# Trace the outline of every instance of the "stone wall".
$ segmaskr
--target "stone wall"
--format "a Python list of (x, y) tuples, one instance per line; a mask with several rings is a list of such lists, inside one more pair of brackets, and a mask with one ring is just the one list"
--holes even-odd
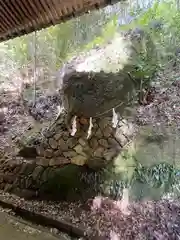
[(82, 180), (82, 175), (85, 170), (83, 167), (75, 165), (69, 165), (62, 167), (40, 166), (35, 163), (35, 161), (24, 161), (21, 159), (16, 158), (10, 162), (1, 161), (0, 170), (0, 189), (6, 192), (12, 193), (24, 198), (29, 199), (35, 198), (39, 197), (48, 199), (48, 197), (56, 199), (67, 200), (73, 200), (82, 199), (84, 194), (86, 194), (86, 188), (88, 188), (87, 184)]
[(64, 122), (58, 123), (58, 122), (46, 132), (38, 145), (36, 140), (34, 146), (37, 152), (36, 161), (36, 165), (49, 166), (61, 166), (67, 164), (71, 164), (82, 165), (86, 164), (92, 168), (96, 168), (104, 166), (114, 159), (120, 152), (122, 148), (129, 140), (135, 132), (134, 126), (124, 120), (120, 121), (115, 128), (113, 128), (112, 117), (106, 117), (99, 119), (101, 118), (92, 119), (92, 127), (90, 137), (88, 138), (89, 119), (81, 118), (76, 119), (77, 126), (77, 130), (74, 136), (71, 136), (71, 132), (67, 128)]
[[(49, 195), (63, 199), (83, 198), (83, 196), (88, 194), (92, 195), (92, 190), (98, 192), (98, 184), (95, 179), (93, 180), (94, 173), (88, 178), (88, 171), (98, 170), (106, 166), (110, 163), (120, 154), (122, 149), (129, 141), (135, 133), (136, 129), (133, 124), (131, 124), (124, 120), (120, 121), (114, 129), (111, 117), (97, 118), (92, 120), (93, 127), (89, 138), (87, 139), (89, 124), (89, 119), (81, 118), (77, 118), (77, 132), (72, 137), (66, 126), (62, 116), (59, 121), (55, 122), (46, 132), (47, 133), (42, 132), (38, 135), (43, 137), (34, 139), (34, 144), (32, 144), (33, 141), (27, 142), (23, 148), (30, 148), (34, 147), (38, 154), (32, 159), (23, 158), (22, 156), (16, 156), (14, 159), (2, 160), (0, 166), (0, 189), (13, 193), (26, 198), (36, 197), (51, 194)], [(97, 189), (95, 186), (97, 183)]]

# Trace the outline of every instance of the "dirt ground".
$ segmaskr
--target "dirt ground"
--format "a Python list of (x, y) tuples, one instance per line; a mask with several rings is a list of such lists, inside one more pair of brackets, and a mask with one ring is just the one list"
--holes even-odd
[(28, 222), (18, 221), (20, 220), (16, 218), (9, 215), (2, 209), (0, 209), (0, 238), (3, 239), (13, 240), (15, 239), (24, 240), (28, 239), (29, 240), (55, 240), (59, 239), (61, 240), (65, 240), (65, 238), (58, 238), (52, 235), (47, 231), (43, 231), (31, 225), (31, 226), (26, 223)]

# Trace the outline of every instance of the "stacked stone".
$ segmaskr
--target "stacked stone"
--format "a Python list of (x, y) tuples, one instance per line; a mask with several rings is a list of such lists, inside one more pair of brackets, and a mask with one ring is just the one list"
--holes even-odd
[(11, 163), (7, 162), (1, 162), (0, 171), (0, 189), (20, 196), (20, 197), (31, 198), (37, 196), (43, 184), (47, 182), (50, 177), (54, 174), (55, 174), (56, 169), (51, 167), (44, 167), (36, 165), (35, 162), (26, 162), (20, 161), (16, 160), (12, 160)]
[(89, 126), (89, 119), (81, 118), (77, 118), (77, 131), (73, 137), (67, 129), (62, 132), (62, 126), (57, 125), (53, 132), (49, 133), (48, 137), (36, 147), (38, 155), (36, 163), (39, 165), (48, 166), (61, 166), (65, 164), (73, 164), (82, 165), (86, 164), (90, 166), (94, 166), (94, 164), (98, 166), (103, 166), (105, 165), (119, 154), (123, 146), (127, 144), (127, 143), (134, 133), (135, 129), (134, 129), (133, 125), (125, 121), (121, 121), (116, 128), (113, 128), (112, 123), (112, 117), (105, 117), (101, 119), (93, 119), (93, 125), (90, 136), (87, 140), (87, 134)]
[[(117, 156), (132, 137), (135, 132), (135, 129), (133, 125), (125, 121), (120, 121), (114, 129), (112, 125), (112, 118), (108, 117), (105, 117), (101, 119), (93, 119), (93, 124), (92, 131), (89, 138), (87, 139), (89, 124), (89, 119), (79, 118), (77, 120), (77, 131), (74, 137), (65, 127), (64, 123), (58, 124), (46, 134), (46, 138), (39, 144), (36, 147), (38, 154), (37, 159), (27, 161), (17, 157), (13, 160), (4, 162), (3, 160), (0, 164), (0, 189), (6, 191), (17, 194), (17, 195), (28, 198), (34, 196), (41, 191), (43, 185), (45, 184), (62, 169), (64, 169), (65, 165), (69, 164), (68, 168), (73, 164), (82, 166), (86, 164), (93, 169), (101, 168), (105, 166)], [(77, 167), (77, 173), (79, 171)]]

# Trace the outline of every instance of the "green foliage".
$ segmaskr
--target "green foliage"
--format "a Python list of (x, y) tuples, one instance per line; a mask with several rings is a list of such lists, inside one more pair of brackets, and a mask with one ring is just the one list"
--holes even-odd
[(170, 186), (172, 186), (176, 181), (177, 180), (176, 175), (177, 170), (171, 165), (163, 163), (149, 167), (145, 167), (139, 164), (138, 165), (136, 168), (134, 176), (133, 175), (134, 180), (137, 180), (143, 183), (146, 183), (151, 186), (157, 188), (163, 185), (165, 185), (167, 190), (169, 190)]
[[(172, 40), (179, 44), (180, 33), (180, 15), (172, 1), (159, 3), (155, 2), (153, 6), (144, 12), (140, 8), (132, 11), (134, 14), (138, 14), (138, 17), (129, 24), (118, 26), (118, 21), (119, 13), (112, 13), (110, 18), (104, 10), (97, 11), (80, 17), (47, 29), (37, 32), (37, 53), (38, 65), (44, 65), (51, 68), (53, 64), (55, 69), (57, 69), (70, 57), (77, 54), (81, 50), (87, 51), (94, 47), (103, 45), (114, 37), (115, 33), (124, 30), (133, 29), (137, 27), (141, 27), (147, 31), (159, 50), (160, 55), (170, 55), (170, 49), (172, 49)], [(14, 62), (17, 67), (21, 67), (32, 63), (34, 58), (34, 32), (32, 34), (11, 40), (6, 43), (6, 49), (8, 49), (6, 56)], [(144, 51), (138, 63), (139, 67), (137, 74), (147, 77), (152, 75), (155, 67), (163, 64), (156, 61), (154, 57), (149, 58), (148, 54)], [(153, 20), (163, 20), (165, 26), (162, 31), (149, 31), (148, 25)]]
[(106, 40), (109, 40), (113, 38), (118, 29), (118, 27), (117, 22), (118, 18), (115, 14), (115, 16), (113, 16), (111, 20), (106, 24), (102, 30), (102, 38)]

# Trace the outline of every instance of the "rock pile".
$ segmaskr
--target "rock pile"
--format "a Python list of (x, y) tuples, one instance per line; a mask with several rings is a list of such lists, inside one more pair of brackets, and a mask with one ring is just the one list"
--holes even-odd
[(86, 164), (94, 168), (101, 167), (105, 166), (108, 162), (112, 161), (120, 152), (122, 148), (129, 140), (132, 137), (136, 130), (132, 124), (125, 122), (125, 120), (118, 123), (116, 128), (113, 128), (112, 121), (112, 117), (105, 117), (101, 119), (93, 119), (93, 124), (90, 137), (88, 138), (89, 119), (81, 118), (77, 118), (77, 131), (73, 137), (66, 127), (65, 123), (63, 122), (60, 124), (56, 123), (55, 126), (50, 129), (44, 134), (44, 139), (40, 141), (36, 141), (35, 148), (37, 153), (36, 162), (38, 165), (47, 166), (59, 166), (72, 163), (73, 164), (82, 165)]

